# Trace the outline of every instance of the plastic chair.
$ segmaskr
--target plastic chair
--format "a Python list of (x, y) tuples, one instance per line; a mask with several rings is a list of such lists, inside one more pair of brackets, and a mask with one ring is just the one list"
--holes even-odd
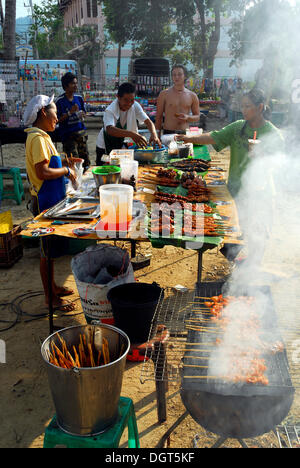
[(70, 435), (61, 430), (57, 424), (56, 415), (52, 420), (45, 432), (44, 443), (43, 448), (118, 448), (123, 433), (126, 427), (128, 427), (128, 448), (140, 448), (139, 438), (134, 408), (132, 400), (129, 398), (121, 397), (119, 404), (119, 417), (116, 424), (100, 435), (86, 437)]
[[(7, 199), (14, 199), (19, 206), (25, 197), (23, 185), (20, 170), (19, 168), (0, 168), (0, 197), (2, 200)], [(4, 190), (3, 179), (13, 179), (13, 190), (5, 189)]]

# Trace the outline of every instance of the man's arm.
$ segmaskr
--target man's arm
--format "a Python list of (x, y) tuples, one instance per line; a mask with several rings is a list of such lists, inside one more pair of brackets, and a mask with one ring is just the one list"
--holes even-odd
[(112, 126), (106, 126), (106, 131), (110, 136), (120, 138), (125, 138), (127, 137), (132, 139), (138, 146), (142, 146), (142, 147), (147, 145), (147, 141), (146, 138), (139, 134), (134, 132), (122, 129)]
[(194, 123), (199, 122), (200, 118), (200, 111), (199, 100), (196, 94), (192, 92), (192, 99), (191, 112), (192, 114), (190, 115), (182, 113), (183, 114), (177, 114), (176, 117), (181, 121), (189, 123)]
[(157, 101), (156, 118), (155, 123), (155, 127), (157, 131), (158, 136), (160, 139), (161, 133), (163, 122), (163, 117), (165, 105), (165, 95), (166, 91), (162, 91), (159, 95)]
[(193, 100), (191, 110), (192, 114), (189, 118), (188, 122), (198, 122), (200, 119), (200, 109), (199, 100), (197, 95), (193, 93)]
[(161, 142), (157, 134), (157, 133), (156, 129), (151, 119), (146, 119), (144, 123), (147, 127), (151, 135), (150, 138), (150, 142), (152, 142), (160, 147), (161, 147)]

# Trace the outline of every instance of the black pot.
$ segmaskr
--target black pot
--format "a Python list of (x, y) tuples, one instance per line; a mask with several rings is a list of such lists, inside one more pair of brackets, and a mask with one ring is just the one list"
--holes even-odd
[(108, 293), (107, 297), (111, 304), (116, 327), (124, 331), (128, 336), (132, 343), (143, 343), (148, 340), (151, 324), (159, 299), (163, 293), (162, 289), (155, 283), (151, 284), (145, 283), (127, 283), (111, 289)]

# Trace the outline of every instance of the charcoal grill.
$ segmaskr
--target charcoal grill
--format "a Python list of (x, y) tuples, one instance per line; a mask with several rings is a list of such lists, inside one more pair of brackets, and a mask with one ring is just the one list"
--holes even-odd
[[(165, 298), (158, 305), (152, 325), (150, 336), (154, 336), (157, 326), (163, 324), (169, 329), (169, 340), (161, 347), (161, 352), (165, 359), (161, 360), (159, 372), (154, 373), (148, 362), (144, 362), (141, 378), (141, 382), (155, 378), (159, 374), (161, 381), (178, 381), (181, 385), (181, 397), (188, 413), (203, 427), (209, 431), (219, 435), (219, 442), (214, 446), (219, 446), (228, 438), (237, 438), (244, 447), (243, 439), (255, 437), (275, 429), (287, 416), (293, 403), (295, 388), (299, 379), (299, 372), (293, 370), (293, 383), (291, 377), (288, 357), (286, 351), (275, 354), (269, 354), (265, 356), (269, 385), (247, 384), (232, 384), (207, 375), (207, 359), (209, 355), (209, 348), (205, 348), (208, 354), (197, 353), (201, 348), (201, 343), (207, 342), (208, 330), (196, 331), (189, 329), (189, 321), (202, 307), (200, 297), (209, 297), (226, 292), (224, 283), (201, 283), (196, 290), (190, 290), (186, 293), (175, 292), (170, 288), (165, 290)], [(279, 341), (283, 341), (280, 327), (277, 322), (275, 310), (269, 288), (259, 288), (269, 297), (264, 317), (264, 326), (270, 330), (272, 337)], [(186, 367), (187, 362), (190, 366), (196, 363), (197, 368)], [(287, 330), (287, 337), (292, 332)], [(198, 367), (203, 362), (203, 369)], [(195, 343), (194, 347), (187, 345)], [(241, 290), (239, 295), (244, 295)]]
[[(208, 340), (208, 332), (210, 332), (210, 339), (215, 341), (218, 336), (209, 324), (202, 332), (190, 330), (187, 339), (188, 343), (194, 343), (193, 350), (186, 352), (183, 359), (184, 363), (194, 367), (184, 367), (181, 392), (182, 401), (191, 415), (202, 427), (223, 437), (242, 439), (254, 437), (267, 433), (283, 421), (288, 414), (292, 405), (294, 396), (294, 390), (289, 373), (289, 368), (286, 351), (275, 354), (268, 353), (264, 357), (266, 362), (269, 385), (249, 384), (236, 384), (208, 375), (207, 356), (210, 352), (210, 348), (202, 344)], [(277, 340), (282, 341), (276, 326), (277, 321), (269, 290), (265, 288), (264, 293), (270, 300), (263, 317), (264, 327), (274, 327), (271, 336)], [(222, 285), (215, 286), (200, 285), (198, 292), (199, 297), (214, 296), (222, 293)], [(208, 353), (203, 353), (201, 349), (206, 349)], [(202, 364), (203, 368), (197, 367)], [(257, 291), (253, 291), (254, 296)]]

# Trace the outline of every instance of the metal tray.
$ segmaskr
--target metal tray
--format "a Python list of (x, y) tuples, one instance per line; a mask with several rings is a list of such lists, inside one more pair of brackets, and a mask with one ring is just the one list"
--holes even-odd
[[(72, 219), (89, 220), (100, 217), (100, 206), (99, 199), (92, 197), (67, 197), (53, 207), (52, 207), (45, 212), (44, 215), (46, 218), (55, 219)], [(94, 211), (90, 214), (82, 212), (76, 212), (74, 206), (74, 212), (70, 212), (64, 213), (63, 211), (69, 206), (69, 207), (78, 202), (89, 203), (93, 203), (97, 205)]]

